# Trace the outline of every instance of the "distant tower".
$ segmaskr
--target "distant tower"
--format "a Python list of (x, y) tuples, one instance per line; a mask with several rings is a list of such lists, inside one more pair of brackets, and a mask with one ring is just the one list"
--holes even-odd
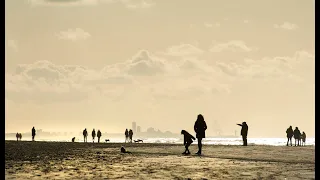
[(137, 131), (136, 126), (136, 122), (132, 122), (132, 130), (134, 133), (137, 132), (136, 129)]
[(139, 126), (137, 126), (137, 133), (140, 133), (141, 131), (141, 127)]

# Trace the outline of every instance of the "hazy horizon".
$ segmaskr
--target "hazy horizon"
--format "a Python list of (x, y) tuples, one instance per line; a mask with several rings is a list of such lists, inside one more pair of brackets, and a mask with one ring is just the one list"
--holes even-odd
[(248, 137), (285, 137), (285, 131), (290, 125), (306, 132), (308, 138), (315, 136), (315, 11), (314, 0), (257, 1), (253, 0), (231, 1), (204, 0), (200, 1), (184, 0), (167, 1), (157, 0), (70, 0), (66, 1), (50, 0), (5, 0), (5, 74), (5, 132), (30, 132), (32, 127), (49, 131), (62, 131), (75, 132), (95, 128), (108, 133), (124, 132), (125, 128), (131, 128), (131, 122), (135, 121), (145, 131), (148, 127), (176, 133), (184, 129), (193, 133), (193, 126), (198, 114), (202, 114), (208, 126), (207, 136), (215, 135), (214, 130), (218, 125), (224, 135), (234, 134), (235, 129), (239, 134), (241, 128), (235, 124), (246, 121), (249, 127)]

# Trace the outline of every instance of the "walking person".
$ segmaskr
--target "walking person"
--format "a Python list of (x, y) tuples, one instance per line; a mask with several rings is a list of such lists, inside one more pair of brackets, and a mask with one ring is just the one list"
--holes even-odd
[(128, 142), (129, 133), (127, 128), (125, 131), (125, 143)]
[(292, 126), (291, 126), (286, 130), (287, 136), (287, 147), (289, 144), (289, 140), (292, 147), (292, 143), (293, 131)]
[(133, 133), (133, 132), (130, 128), (129, 133), (129, 137), (130, 143), (132, 143)]
[(17, 131), (16, 136), (18, 142), (19, 139), (19, 133)]
[(95, 139), (96, 134), (95, 129), (93, 129), (92, 134), (93, 144)]
[(32, 141), (34, 141), (36, 135), (36, 131), (34, 127), (32, 129)]
[(236, 124), (242, 127), (241, 130), (241, 134), (243, 141), (243, 146), (247, 146), (247, 138), (248, 130), (248, 126), (246, 122), (241, 123), (243, 124)]
[(205, 121), (203, 115), (199, 114), (197, 117), (197, 119), (194, 125), (194, 130), (196, 133), (196, 137), (198, 140), (198, 152), (195, 154), (201, 155), (202, 151), (202, 139), (205, 138), (205, 132), (207, 128), (206, 122)]
[(300, 130), (299, 131), (298, 127), (296, 127), (293, 133), (294, 133), (295, 145), (295, 146), (299, 145), (297, 146), (301, 145), (299, 144), (299, 140), (301, 135)]
[(100, 130), (98, 130), (97, 134), (98, 140), (98, 144), (100, 142), (100, 138), (102, 135)]
[(86, 128), (83, 130), (84, 142), (87, 142), (87, 139), (88, 133), (86, 129)]

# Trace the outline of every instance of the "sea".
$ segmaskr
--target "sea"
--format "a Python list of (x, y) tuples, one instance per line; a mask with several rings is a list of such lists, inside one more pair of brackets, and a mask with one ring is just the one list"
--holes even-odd
[[(246, 140), (248, 141), (248, 145), (265, 145), (278, 146), (282, 146), (286, 145), (288, 139), (284, 138), (250, 138), (250, 137)], [(218, 145), (242, 145), (243, 142), (241, 137), (237, 138), (237, 137), (233, 138), (206, 138), (202, 140), (203, 144)], [(144, 144), (145, 143), (156, 143), (183, 144), (183, 138), (142, 138)], [(37, 138), (36, 136), (36, 141), (40, 141), (61, 142), (71, 142), (71, 139), (67, 139), (64, 137), (54, 138), (56, 139), (50, 138)], [(101, 143), (124, 143), (124, 138), (109, 138), (108, 142), (105, 141), (105, 138), (101, 138)], [(306, 141), (306, 145), (310, 145), (314, 146), (315, 144), (315, 138), (307, 138)], [(83, 138), (77, 138), (76, 137), (75, 142), (83, 142)], [(23, 139), (21, 140), (23, 141), (30, 141), (30, 138), (25, 137), (27, 138)], [(7, 140), (17, 140), (14, 138), (4, 138)], [(92, 141), (91, 137), (88, 137), (88, 142), (92, 142)], [(294, 138), (292, 138), (292, 142), (294, 146)], [(195, 145), (198, 142), (194, 141)], [(94, 141), (97, 142), (97, 139)]]

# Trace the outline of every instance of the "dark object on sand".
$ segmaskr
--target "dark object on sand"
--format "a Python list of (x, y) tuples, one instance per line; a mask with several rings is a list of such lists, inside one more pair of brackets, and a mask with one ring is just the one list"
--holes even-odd
[(143, 140), (139, 139), (133, 141), (136, 143), (142, 142), (143, 144)]
[(111, 141), (109, 139), (105, 139), (106, 142)]
[(199, 114), (197, 117), (197, 119), (194, 125), (194, 130), (196, 133), (196, 137), (198, 140), (198, 149), (199, 149), (197, 153), (195, 154), (201, 155), (202, 151), (202, 139), (205, 138), (205, 132), (207, 128), (206, 122), (205, 121), (203, 115)]
[(132, 153), (128, 151), (126, 151), (124, 147), (121, 147), (121, 153)]
[(181, 154), (190, 154), (190, 152), (188, 148), (193, 142), (193, 140), (196, 140), (195, 137), (194, 138), (191, 134), (184, 130), (183, 131), (182, 129), (181, 134), (184, 135), (184, 139), (183, 143), (185, 147), (185, 151)]
[(241, 130), (241, 134), (243, 141), (243, 146), (247, 146), (247, 140), (248, 128), (248, 124), (247, 126), (246, 122), (242, 122), (242, 124), (236, 124), (242, 127)]
[(73, 143), (75, 141), (75, 137), (73, 137), (72, 140)]

